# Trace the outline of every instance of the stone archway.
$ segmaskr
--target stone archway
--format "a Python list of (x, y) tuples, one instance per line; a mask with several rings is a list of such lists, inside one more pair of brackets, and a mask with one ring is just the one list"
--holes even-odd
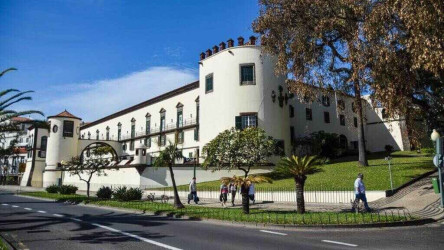
[(118, 158), (119, 156), (116, 150), (116, 148), (109, 144), (109, 143), (101, 141), (95, 141), (91, 142), (81, 149), (80, 155), (79, 156), (81, 161), (83, 162), (83, 161), (85, 154), (89, 156), (90, 149), (91, 150), (93, 150), (100, 147), (108, 147), (110, 148), (111, 156), (111, 161), (118, 161)]

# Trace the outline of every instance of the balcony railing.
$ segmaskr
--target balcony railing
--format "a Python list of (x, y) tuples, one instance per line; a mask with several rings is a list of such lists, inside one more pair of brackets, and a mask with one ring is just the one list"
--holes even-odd
[(151, 128), (149, 132), (144, 130), (145, 131), (136, 131), (134, 136), (132, 137), (131, 134), (123, 135), (122, 134), (120, 140), (128, 140), (128, 139), (141, 137), (150, 135), (151, 134), (156, 134), (162, 132), (169, 132), (173, 130), (195, 125), (197, 124), (197, 120), (194, 118), (188, 118), (190, 119), (186, 119), (181, 123), (179, 123), (175, 122), (166, 124), (164, 128), (159, 127)]

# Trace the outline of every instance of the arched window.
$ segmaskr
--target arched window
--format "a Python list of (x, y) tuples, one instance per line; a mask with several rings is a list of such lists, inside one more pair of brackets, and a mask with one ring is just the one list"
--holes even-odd
[(147, 113), (146, 116), (146, 132), (145, 130), (146, 135), (149, 135), (151, 130), (151, 117), (150, 113)]
[(110, 135), (109, 132), (110, 134), (110, 129), (108, 125), (106, 128), (106, 140), (109, 140), (110, 139)]
[(88, 139), (91, 139), (91, 132), (88, 132)]
[(120, 141), (121, 139), (121, 123), (119, 122), (117, 126), (118, 126), (118, 131), (117, 140)]
[(177, 114), (176, 125), (177, 128), (183, 127), (183, 104), (179, 102), (176, 106), (177, 110)]
[(166, 110), (162, 108), (159, 113), (160, 113), (160, 132), (164, 131), (166, 126), (166, 123), (165, 125), (166, 121), (165, 119), (166, 115)]
[(100, 133), (98, 129), (96, 131), (96, 140), (99, 140), (99, 137)]

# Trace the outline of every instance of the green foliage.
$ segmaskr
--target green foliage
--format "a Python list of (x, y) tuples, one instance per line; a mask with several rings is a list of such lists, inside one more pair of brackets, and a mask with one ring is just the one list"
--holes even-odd
[(158, 156), (155, 160), (153, 164), (156, 167), (165, 167), (174, 165), (175, 161), (183, 158), (182, 152), (177, 148), (177, 144), (172, 144), (174, 143), (169, 142), (169, 145), (165, 147), (165, 149), (160, 152)]
[(51, 193), (58, 193), (59, 191), (59, 186), (54, 184), (54, 185), (49, 186), (46, 188), (46, 192)]
[(202, 165), (205, 169), (221, 170), (222, 169), (239, 169), (244, 171), (246, 177), (251, 167), (269, 163), (269, 157), (275, 155), (276, 151), (276, 144), (272, 137), (266, 135), (265, 131), (262, 128), (250, 127), (243, 130), (237, 130), (233, 128), (222, 132), (203, 147), (203, 155), (205, 159)]
[(345, 153), (345, 149), (340, 148), (339, 143), (339, 136), (334, 133), (327, 133), (323, 131), (319, 131), (312, 133), (308, 136), (297, 140), (296, 143), (309, 145), (311, 148), (311, 154), (318, 155), (322, 157), (331, 158), (337, 158)]
[(71, 185), (62, 185), (59, 190), (60, 194), (75, 194), (78, 189), (78, 187)]
[(118, 188), (114, 190), (113, 194), (115, 199), (122, 201), (141, 200), (143, 192), (141, 189), (137, 188), (129, 188), (128, 190), (126, 186), (122, 186), (124, 187), (118, 187)]
[(435, 153), (435, 148), (423, 148), (419, 151), (421, 151), (421, 153), (428, 155), (434, 155)]
[(106, 186), (102, 186), (101, 189), (100, 187), (96, 193), (96, 196), (100, 199), (111, 199), (112, 197), (113, 192), (111, 188)]
[(297, 177), (302, 177), (320, 172), (323, 170), (318, 166), (319, 162), (320, 164), (318, 156), (309, 156), (300, 157), (292, 155), (294, 156), (282, 158), (274, 170), (276, 172), (282, 174), (286, 176)]

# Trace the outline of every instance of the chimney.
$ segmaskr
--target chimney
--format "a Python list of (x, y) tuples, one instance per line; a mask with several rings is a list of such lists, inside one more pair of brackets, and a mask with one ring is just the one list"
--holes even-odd
[(219, 49), (219, 47), (215, 45), (216, 46), (213, 46), (212, 50), (213, 48), (213, 54), (214, 54), (218, 53)]
[(200, 60), (206, 59), (205, 58), (205, 53), (203, 52), (201, 53), (200, 54)]
[(238, 46), (240, 46), (244, 45), (244, 38), (240, 36), (239, 38), (238, 36)]
[(234, 46), (234, 40), (230, 38), (231, 39), (227, 40), (228, 48), (229, 48)]
[(222, 41), (219, 45), (219, 50), (221, 51), (225, 49), (226, 48), (226, 44), (223, 42)]
[(249, 40), (250, 45), (255, 45), (256, 41), (256, 37), (255, 36), (251, 36), (250, 35)]
[(212, 51), (209, 49), (207, 50), (206, 51), (206, 57), (208, 57), (212, 55)]

